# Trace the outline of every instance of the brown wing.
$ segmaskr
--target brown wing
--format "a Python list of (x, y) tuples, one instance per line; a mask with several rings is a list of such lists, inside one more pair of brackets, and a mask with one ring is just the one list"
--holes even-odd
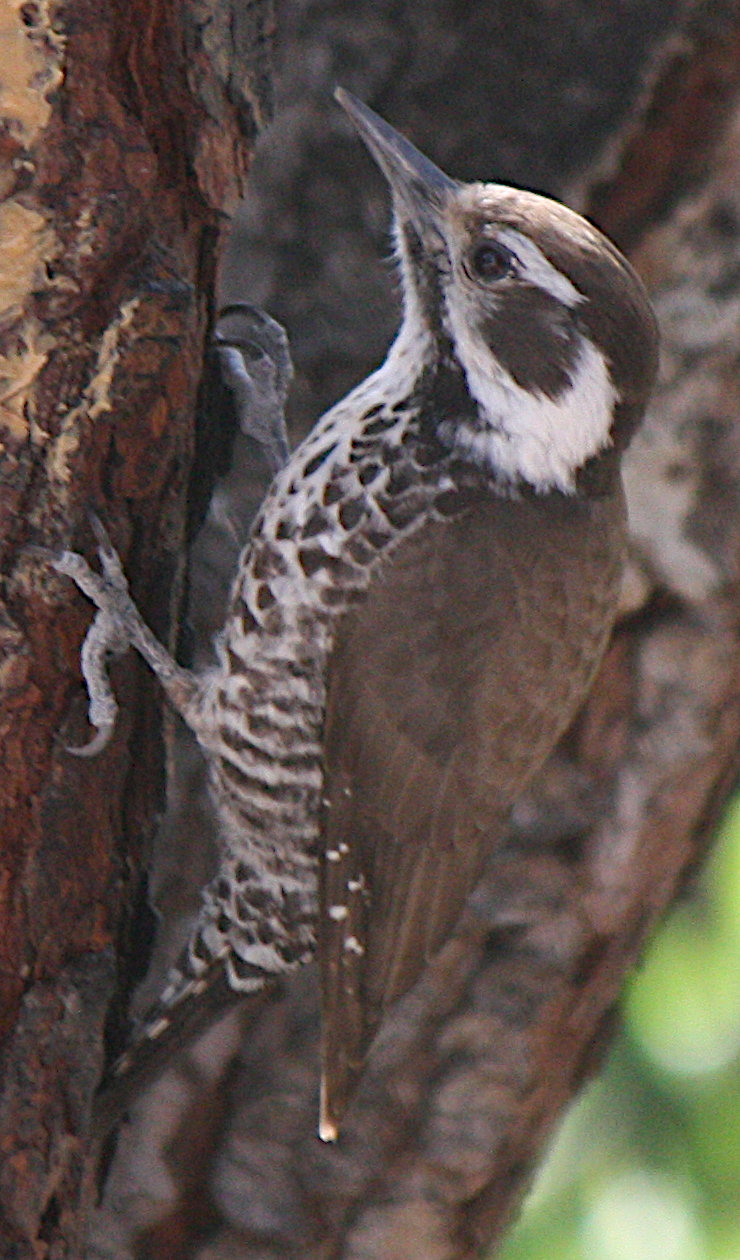
[(383, 1011), (410, 987), (453, 930), (465, 902), (497, 840), (510, 805), (549, 752), (582, 700), (604, 645), (615, 604), (621, 560), (621, 496), (594, 504), (564, 500), (483, 500), (452, 521), (429, 521), (403, 542), (377, 570), (365, 600), (343, 622), (331, 663), (325, 738), (325, 788), (319, 941), (323, 1022), (322, 1135), (332, 1138)]

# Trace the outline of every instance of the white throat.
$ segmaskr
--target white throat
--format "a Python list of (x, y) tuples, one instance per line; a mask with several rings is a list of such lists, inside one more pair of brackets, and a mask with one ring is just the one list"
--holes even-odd
[(574, 491), (576, 473), (588, 459), (610, 446), (614, 404), (618, 397), (602, 353), (588, 340), (583, 338), (571, 386), (555, 399), (523, 389), (493, 359), (490, 349), (463, 329), (457, 330), (457, 348), (466, 373), (469, 390), (480, 406), (480, 426), (456, 425), (441, 435), (461, 452), (487, 466), (504, 481), (524, 480), (540, 492), (557, 489), (569, 494)]

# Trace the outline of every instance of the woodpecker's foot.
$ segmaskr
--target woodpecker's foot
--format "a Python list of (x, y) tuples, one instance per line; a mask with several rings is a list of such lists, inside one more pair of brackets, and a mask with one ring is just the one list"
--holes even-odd
[(107, 673), (107, 658), (123, 654), (130, 647), (135, 648), (144, 658), (162, 683), (172, 702), (186, 717), (197, 688), (195, 681), (187, 671), (180, 668), (148, 628), (132, 599), (121, 561), (99, 519), (91, 514), (91, 523), (97, 539), (101, 573), (95, 573), (80, 554), (66, 550), (53, 564), (56, 571), (73, 579), (78, 587), (99, 609), (81, 648), (81, 667), (89, 698), (88, 719), (96, 734), (89, 743), (79, 748), (69, 748), (70, 753), (80, 756), (94, 756), (105, 748), (113, 732), (118, 708)]
[(131, 600), (121, 562), (100, 521), (91, 517), (98, 540), (98, 553), (103, 574), (95, 574), (81, 555), (66, 550), (54, 563), (54, 569), (72, 578), (80, 589), (97, 607), (98, 611), (83, 643), (81, 654), (81, 667), (89, 698), (88, 720), (97, 733), (87, 744), (80, 747), (66, 746), (69, 753), (79, 756), (95, 756), (106, 747), (114, 729), (118, 708), (107, 674), (107, 658), (123, 654), (134, 640), (127, 623), (138, 614)]
[(293, 370), (287, 336), (280, 324), (258, 308), (247, 303), (239, 302), (224, 307), (219, 313), (214, 335), (222, 379), (232, 394), (240, 426), (244, 432), (260, 445), (273, 473), (277, 473), (290, 457), (284, 413), (284, 405)]

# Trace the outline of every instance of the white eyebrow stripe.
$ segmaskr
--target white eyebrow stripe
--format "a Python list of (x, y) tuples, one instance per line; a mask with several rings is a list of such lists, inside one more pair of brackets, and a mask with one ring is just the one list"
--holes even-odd
[(512, 251), (521, 264), (526, 279), (570, 308), (574, 307), (584, 301), (584, 297), (568, 278), (558, 271), (531, 239), (512, 228), (504, 228), (496, 233), (496, 238)]

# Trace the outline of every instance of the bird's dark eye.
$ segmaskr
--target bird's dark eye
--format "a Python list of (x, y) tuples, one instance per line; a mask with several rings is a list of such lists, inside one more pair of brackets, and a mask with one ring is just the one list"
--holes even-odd
[(489, 282), (497, 281), (510, 274), (513, 267), (513, 256), (510, 250), (498, 241), (487, 241), (480, 244), (473, 249), (469, 262), (469, 269), (472, 277)]

